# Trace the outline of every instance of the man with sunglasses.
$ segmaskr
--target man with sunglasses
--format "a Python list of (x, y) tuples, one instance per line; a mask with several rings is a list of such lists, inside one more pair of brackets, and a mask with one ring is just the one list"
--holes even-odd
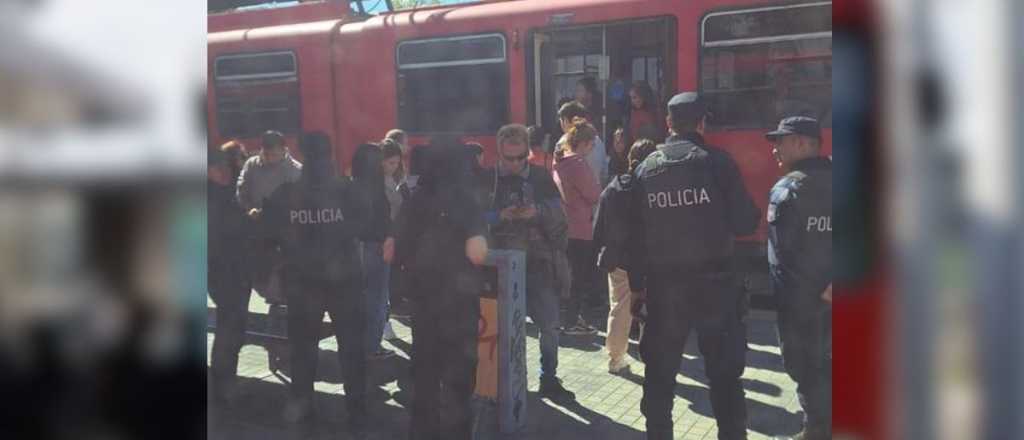
[(821, 154), (821, 130), (817, 120), (807, 117), (790, 117), (782, 120), (776, 130), (765, 135), (771, 144), (773, 156), (785, 174), (772, 189), (767, 213), (768, 231), (768, 253), (771, 283), (778, 307), (778, 327), (785, 367), (796, 383), (798, 397), (805, 414), (805, 428), (794, 439), (831, 439), (831, 321), (832, 239), (831, 213), (832, 209), (832, 162)]
[(560, 194), (551, 177), (544, 168), (528, 164), (529, 150), (528, 132), (525, 126), (517, 124), (503, 126), (497, 133), (498, 164), (488, 172), (490, 194), (488, 220), (493, 248), (522, 250), (526, 252), (527, 268), (527, 313), (539, 328), (541, 364), (540, 394), (557, 402), (575, 401), (575, 395), (563, 387), (557, 377), (560, 299), (556, 286), (559, 272), (556, 263), (566, 251), (568, 240), (568, 226), (560, 201)]

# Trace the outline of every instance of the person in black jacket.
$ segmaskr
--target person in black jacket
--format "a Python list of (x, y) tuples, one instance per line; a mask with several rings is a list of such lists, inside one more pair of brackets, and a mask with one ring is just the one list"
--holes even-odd
[(382, 167), (383, 152), (377, 144), (362, 144), (356, 150), (353, 156), (352, 175), (354, 184), (362, 191), (369, 195), (372, 204), (370, 226), (361, 237), (364, 267), (366, 275), (367, 329), (367, 355), (372, 359), (384, 359), (394, 356), (395, 352), (381, 346), (384, 326), (388, 319), (388, 310), (390, 275), (389, 265), (393, 256), (394, 240), (392, 236), (390, 204), (387, 198)]
[(323, 133), (315, 132), (302, 135), (299, 145), (306, 162), (299, 180), (281, 186), (264, 205), (264, 223), (285, 258), (284, 285), (288, 302), (288, 333), (291, 349), (292, 380), (290, 398), (285, 410), (285, 419), (292, 422), (308, 420), (312, 412), (313, 385), (316, 371), (319, 335), (324, 312), (328, 312), (338, 344), (343, 376), (350, 429), (358, 436), (364, 432), (366, 417), (366, 320), (363, 272), (358, 239), (366, 234), (371, 218), (371, 197), (347, 179), (336, 176), (329, 137)]
[(767, 218), (769, 229), (768, 252), (771, 284), (777, 300), (779, 336), (786, 370), (797, 384), (797, 393), (805, 414), (805, 429), (793, 438), (814, 440), (831, 439), (831, 362), (832, 204), (832, 164), (830, 159), (821, 155), (821, 135), (818, 121), (808, 117), (792, 117), (781, 120), (777, 130), (767, 134), (778, 164), (786, 173), (771, 190)]
[(215, 336), (211, 350), (211, 389), (216, 403), (226, 404), (233, 393), (236, 378), (239, 352), (244, 342), (249, 299), (251, 294), (251, 282), (245, 256), (245, 250), (249, 239), (250, 221), (235, 198), (235, 186), (241, 167), (242, 146), (239, 142), (232, 141), (209, 153), (209, 178), (207, 184), (208, 238), (208, 292), (217, 307)]
[(731, 262), (735, 237), (752, 234), (758, 225), (760, 214), (744, 185), (736, 163), (727, 152), (705, 144), (703, 137), (707, 110), (696, 91), (674, 96), (669, 103), (667, 121), (672, 134), (660, 149), (649, 156), (636, 170), (636, 181), (631, 190), (632, 209), (624, 210), (630, 233), (629, 283), (634, 296), (633, 309), (636, 316), (646, 303), (646, 325), (640, 348), (646, 366), (641, 409), (646, 418), (648, 440), (660, 440), (673, 438), (672, 410), (676, 378), (685, 344), (690, 332), (696, 330), (709, 381), (710, 401), (717, 422), (719, 440), (746, 439), (746, 413), (744, 392), (740, 378), (745, 367), (746, 329), (743, 320), (746, 310), (745, 297), (735, 279)]
[[(478, 266), (483, 264), (487, 255), (486, 228), (483, 212), (476, 200), (472, 189), (474, 155), (470, 149), (458, 145), (444, 146), (423, 147), (418, 159), (430, 162), (425, 166), (415, 164), (422, 171), (417, 186), (403, 205), (397, 221), (396, 263), (405, 267), (414, 285), (412, 330), (415, 343), (412, 359), (412, 373), (415, 389), (412, 407), (411, 440), (472, 440), (472, 414), (470, 402), (475, 386), (478, 343), (477, 338), (480, 315), (479, 301), (482, 285)], [(448, 417), (441, 418), (440, 408), (448, 408)]]

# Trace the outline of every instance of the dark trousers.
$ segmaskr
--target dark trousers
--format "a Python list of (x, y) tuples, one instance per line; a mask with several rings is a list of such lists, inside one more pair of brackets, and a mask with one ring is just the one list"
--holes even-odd
[(415, 349), (412, 356), (412, 371), (415, 392), (413, 398), (410, 436), (411, 440), (472, 440), (473, 419), (470, 400), (476, 385), (476, 377), (479, 321), (480, 317), (479, 297), (467, 292), (460, 293), (442, 278), (452, 274), (432, 274), (416, 277), (418, 291), (413, 303), (412, 330)]
[(813, 438), (831, 438), (832, 388), (832, 353), (831, 344), (832, 330), (831, 309), (819, 308), (815, 310), (800, 310), (790, 307), (781, 307), (778, 314), (778, 321), (780, 341), (784, 362), (787, 372), (797, 384), (797, 393), (805, 414), (805, 427), (810, 434), (818, 436)]
[(215, 335), (211, 350), (211, 373), (214, 386), (220, 387), (234, 381), (236, 376), (240, 350), (244, 344), (248, 305), (251, 294), (251, 287), (246, 269), (240, 265), (210, 264), (208, 276), (208, 292), (216, 307), (216, 324)]
[(585, 240), (570, 239), (568, 243), (567, 254), (572, 275), (571, 295), (567, 307), (567, 315), (564, 323), (567, 327), (575, 324), (577, 318), (582, 315), (586, 306), (587, 300), (593, 300), (600, 295), (598, 278), (599, 274), (596, 264), (597, 254), (593, 241)]
[(341, 283), (309, 280), (293, 276), (285, 276), (285, 287), (288, 297), (288, 336), (291, 348), (292, 382), (291, 391), (293, 398), (309, 400), (312, 396), (318, 358), (318, 344), (325, 310), (329, 314), (337, 342), (349, 418), (351, 423), (365, 422), (367, 385), (365, 337), (366, 326), (365, 299), (361, 282)]
[(646, 365), (641, 410), (646, 418), (648, 440), (669, 440), (673, 438), (673, 420), (671, 416), (677, 375), (688, 336), (693, 329), (697, 332), (699, 349), (704, 360), (709, 382), (710, 401), (719, 430), (718, 438), (722, 440), (746, 439), (746, 418), (745, 395), (740, 378), (745, 368), (746, 344), (746, 327), (741, 316), (746, 313), (740, 292), (731, 276), (726, 274), (696, 276), (683, 273), (661, 273), (650, 275), (648, 283), (648, 318), (640, 349)]

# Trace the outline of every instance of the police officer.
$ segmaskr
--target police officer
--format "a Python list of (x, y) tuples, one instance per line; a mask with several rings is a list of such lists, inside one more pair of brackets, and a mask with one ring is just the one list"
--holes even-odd
[[(735, 237), (753, 233), (757, 227), (760, 213), (747, 192), (733, 158), (723, 150), (706, 145), (703, 136), (708, 112), (699, 94), (691, 92), (676, 95), (669, 101), (667, 121), (671, 135), (657, 152), (650, 155), (636, 170), (636, 183), (631, 189), (634, 208), (629, 210), (631, 243), (638, 248), (628, 253), (641, 260), (631, 263), (630, 284), (634, 295), (633, 314), (647, 322), (640, 349), (646, 366), (641, 409), (646, 418), (647, 434), (649, 440), (673, 439), (672, 411), (676, 378), (686, 341), (691, 330), (696, 330), (708, 377), (711, 404), (718, 426), (720, 440), (746, 439), (746, 413), (744, 392), (740, 379), (745, 366), (746, 328), (742, 320), (746, 310), (744, 296), (736, 283), (730, 262)], [(647, 316), (640, 314), (646, 304)]]
[(288, 303), (288, 333), (291, 349), (292, 380), (290, 397), (285, 409), (285, 419), (292, 423), (308, 422), (312, 414), (313, 386), (318, 356), (318, 341), (325, 311), (330, 313), (334, 332), (338, 340), (350, 429), (357, 438), (364, 434), (366, 418), (365, 298), (363, 294), (363, 273), (357, 238), (369, 226), (369, 196), (359, 191), (348, 179), (335, 176), (331, 142), (324, 133), (316, 132), (302, 135), (300, 149), (306, 162), (298, 181), (282, 185), (263, 206), (265, 223), (277, 243), (286, 263), (284, 270), (284, 286)]
[(830, 159), (821, 155), (821, 135), (818, 121), (808, 117), (792, 117), (781, 120), (777, 130), (766, 134), (772, 145), (772, 153), (785, 174), (771, 190), (767, 218), (769, 229), (768, 252), (771, 282), (778, 306), (778, 326), (785, 367), (797, 385), (798, 396), (805, 413), (805, 429), (793, 439), (831, 439), (831, 354), (832, 200), (832, 164)]
[[(472, 440), (472, 424), (471, 398), (475, 388), (480, 310), (479, 295), (483, 288), (478, 266), (484, 263), (487, 254), (486, 225), (483, 212), (470, 187), (474, 178), (475, 156), (471, 149), (453, 145), (420, 147), (430, 153), (418, 156), (431, 162), (424, 167), (417, 186), (401, 209), (397, 223), (396, 262), (406, 267), (414, 285), (412, 330), (415, 347), (412, 356), (415, 390), (412, 406), (411, 440)], [(441, 408), (447, 409), (448, 417), (441, 417)]]

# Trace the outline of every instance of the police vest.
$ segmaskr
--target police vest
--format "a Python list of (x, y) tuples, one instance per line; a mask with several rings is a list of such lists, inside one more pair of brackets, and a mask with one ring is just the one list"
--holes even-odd
[(773, 280), (777, 288), (792, 290), (808, 290), (813, 294), (819, 294), (832, 280), (832, 162), (824, 158), (815, 158), (798, 163), (795, 171), (788, 173), (772, 188), (767, 218), (769, 226), (769, 262), (772, 267)]
[(326, 185), (311, 187), (296, 182), (282, 187), (284, 194), (278, 217), (284, 229), (286, 256), (293, 265), (297, 273), (309, 278), (329, 280), (344, 280), (361, 275), (361, 262), (355, 238), (360, 232), (350, 219), (354, 208), (351, 193), (356, 188), (338, 180)]
[(642, 206), (645, 232), (646, 247), (649, 261), (657, 265), (696, 265), (715, 262), (731, 255), (733, 237), (728, 225), (725, 195), (716, 179), (712, 154), (706, 149), (689, 141), (680, 141), (666, 145), (646, 159), (637, 172), (643, 189), (638, 202)]

